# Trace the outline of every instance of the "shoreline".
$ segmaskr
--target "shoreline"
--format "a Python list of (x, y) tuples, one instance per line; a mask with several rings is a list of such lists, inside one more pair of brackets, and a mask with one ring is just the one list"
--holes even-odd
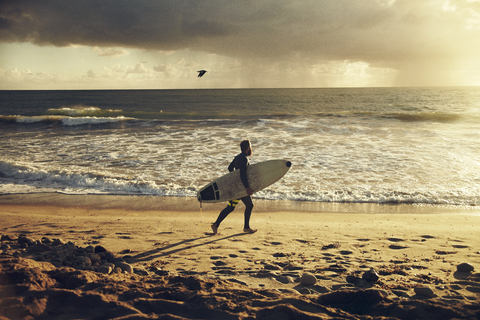
[[(138, 211), (199, 211), (206, 210), (221, 211), (227, 203), (203, 203), (202, 205), (193, 197), (154, 196), (150, 195), (114, 195), (92, 194), (68, 194), (48, 192), (44, 193), (0, 194), (0, 206), (7, 205), (35, 205), (48, 206), (52, 205), (67, 208), (77, 207), (103, 209), (122, 209)], [(461, 214), (480, 214), (480, 206), (438, 205), (427, 204), (365, 203), (319, 202), (283, 200), (270, 200), (258, 199), (254, 198), (254, 212), (317, 212), (350, 213), (413, 214), (430, 214), (434, 213)]]
[[(357, 314), (420, 319), (422, 309), (438, 310), (436, 319), (447, 319), (452, 313), (458, 318), (474, 319), (480, 315), (480, 308), (475, 309), (480, 299), (480, 247), (478, 240), (478, 227), (480, 219), (477, 208), (459, 210), (449, 207), (397, 205), (295, 203), (288, 201), (256, 200), (251, 220), (252, 228), (259, 229), (255, 234), (243, 234), (243, 203), (220, 226), (219, 235), (212, 236), (210, 226), (225, 204), (204, 204), (201, 211), (195, 198), (50, 194), (0, 195), (0, 231), (2, 238), (0, 273), (8, 274), (9, 270), (24, 270), (26, 283), (4, 285), (0, 280), (0, 292), (21, 292), (6, 297), (12, 301), (18, 301), (18, 308), (27, 308), (34, 319), (45, 317), (44, 312), (64, 314), (73, 311), (56, 303), (59, 291), (70, 294), (67, 305), (75, 305), (87, 297), (97, 296), (100, 300), (93, 307), (104, 312), (113, 306), (130, 306), (125, 313), (147, 318), (153, 313), (160, 314), (159, 308), (145, 308), (145, 296), (159, 304), (170, 301), (164, 312), (185, 318), (196, 316), (195, 310), (229, 310), (227, 314), (239, 320), (265, 311), (267, 301), (274, 301), (267, 309), (273, 312), (275, 305), (282, 304), (287, 310), (277, 310), (279, 319), (291, 312), (311, 316), (312, 309), (334, 308), (336, 318), (364, 319)], [(95, 247), (104, 247), (114, 258), (130, 265), (134, 273), (99, 273), (101, 263), (76, 266), (80, 255)], [(376, 302), (368, 310), (352, 309), (351, 301), (373, 298)], [(372, 282), (363, 277), (373, 268), (380, 278)], [(56, 246), (40, 242), (44, 239), (61, 239), (64, 245)], [(32, 245), (19, 246), (18, 237), (32, 238)], [(75, 253), (75, 258), (59, 258), (61, 252), (68, 249)], [(475, 270), (461, 273), (456, 269), (462, 264), (469, 264)], [(178, 311), (179, 302), (189, 304), (193, 311)], [(225, 319), (226, 313), (210, 314), (204, 318)], [(14, 307), (0, 304), (0, 312), (10, 312)], [(77, 318), (91, 318), (81, 310), (77, 310)], [(302, 283), (305, 274), (311, 276), (312, 283)], [(163, 290), (164, 296), (158, 297), (155, 290)], [(34, 283), (44, 283), (44, 287), (32, 287)], [(183, 300), (177, 301), (174, 297), (184, 294)], [(328, 304), (329, 296), (338, 304)], [(387, 315), (394, 307), (396, 313)], [(318, 317), (328, 318), (325, 313)]]

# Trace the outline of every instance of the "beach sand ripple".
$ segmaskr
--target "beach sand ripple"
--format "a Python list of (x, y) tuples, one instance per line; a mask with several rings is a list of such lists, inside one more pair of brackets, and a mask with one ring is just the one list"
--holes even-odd
[(294, 319), (367, 319), (385, 317), (389, 319), (476, 319), (480, 314), (480, 307), (472, 305), (466, 306), (460, 302), (446, 302), (434, 300), (414, 299), (393, 301), (384, 290), (375, 289), (357, 290), (340, 290), (322, 294), (303, 295), (272, 290), (252, 289), (234, 281), (215, 279), (202, 279), (191, 276), (152, 276), (148, 277), (123, 273), (108, 275), (70, 268), (58, 268), (47, 262), (42, 262), (5, 255), (0, 255), (1, 273), (0, 280), (2, 302), (0, 306), (0, 313), (8, 319), (62, 319), (69, 318), (98, 319)]
[(472, 214), (381, 214), (306, 212), (256, 212), (251, 221), (260, 229), (255, 235), (241, 232), (243, 214), (233, 215), (223, 223), (219, 235), (208, 235), (211, 217), (204, 218), (198, 212), (174, 211), (144, 211), (78, 207), (1, 205), (0, 214), (0, 319), (325, 319), (480, 319), (480, 257), (477, 232), (480, 216)]

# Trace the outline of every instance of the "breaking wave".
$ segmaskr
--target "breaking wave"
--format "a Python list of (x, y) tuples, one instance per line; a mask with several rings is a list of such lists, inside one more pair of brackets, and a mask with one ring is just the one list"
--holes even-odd
[(0, 122), (8, 123), (29, 124), (34, 124), (43, 123), (47, 124), (52, 123), (58, 123), (66, 126), (89, 125), (93, 125), (109, 123), (114, 123), (126, 121), (135, 119), (122, 116), (112, 117), (94, 117), (90, 116), (84, 117), (76, 117), (53, 115), (31, 116), (12, 115), (12, 116), (0, 116)]

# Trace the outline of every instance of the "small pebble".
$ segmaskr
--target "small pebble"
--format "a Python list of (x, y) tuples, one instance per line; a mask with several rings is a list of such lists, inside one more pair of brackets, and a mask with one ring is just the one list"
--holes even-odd
[(81, 264), (82, 264), (86, 266), (90, 266), (92, 262), (91, 263), (91, 259), (86, 256), (77, 256), (77, 261)]
[(134, 269), (134, 273), (135, 273), (139, 275), (148, 276), (149, 274), (149, 272), (143, 268), (136, 268)]
[(415, 287), (414, 290), (415, 293), (420, 296), (428, 297), (430, 298), (435, 296), (435, 294), (431, 288), (425, 287)]
[(52, 243), (52, 239), (51, 241), (48, 237), (43, 237), (41, 240), (42, 243), (45, 244), (50, 244)]
[(36, 244), (35, 246), (31, 247), (30, 251), (33, 252), (41, 252), (50, 251), (53, 249), (48, 245), (44, 244), (40, 243), (42, 244)]
[(2, 235), (0, 239), (0, 241), (13, 241), (17, 240), (17, 237), (10, 235)]
[(365, 272), (362, 276), (362, 280), (363, 279), (367, 281), (374, 282), (378, 281), (379, 277), (378, 273), (373, 269), (369, 269), (371, 270)]
[(110, 274), (113, 270), (111, 266), (105, 265), (103, 265), (98, 268), (98, 272), (106, 274)]
[(26, 236), (22, 236), (18, 238), (18, 243), (22, 245), (23, 244), (27, 244), (25, 245), (30, 246), (34, 245), (35, 241), (33, 239), (25, 237)]
[(53, 243), (51, 243), (55, 246), (58, 246), (66, 244), (64, 243), (66, 242), (62, 239), (54, 239)]
[(104, 247), (100, 246), (96, 246), (94, 250), (96, 254), (97, 253), (102, 252), (107, 252), (107, 251)]
[(120, 268), (121, 270), (130, 274), (133, 273), (133, 268), (130, 264), (123, 262), (121, 262), (116, 264), (116, 268)]
[(92, 263), (97, 262), (98, 262), (102, 259), (101, 258), (98, 254), (93, 253), (89, 253), (88, 256), (92, 262)]
[(90, 245), (91, 246), (87, 246), (85, 249), (85, 252), (89, 253), (93, 253), (95, 252), (95, 248), (94, 247)]
[(316, 276), (310, 273), (304, 273), (300, 279), (300, 283), (305, 286), (307, 286), (314, 285), (317, 281)]

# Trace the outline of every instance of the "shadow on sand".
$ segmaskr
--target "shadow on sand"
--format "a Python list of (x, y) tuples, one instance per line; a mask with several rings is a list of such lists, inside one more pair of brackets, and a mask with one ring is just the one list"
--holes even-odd
[(170, 244), (164, 247), (158, 248), (135, 255), (130, 257), (130, 259), (136, 262), (148, 261), (153, 259), (166, 256), (180, 252), (186, 250), (198, 247), (209, 245), (224, 240), (236, 237), (248, 235), (250, 233), (239, 233), (207, 241), (200, 241), (206, 239), (212, 239), (212, 234), (196, 238), (183, 240), (176, 243)]

